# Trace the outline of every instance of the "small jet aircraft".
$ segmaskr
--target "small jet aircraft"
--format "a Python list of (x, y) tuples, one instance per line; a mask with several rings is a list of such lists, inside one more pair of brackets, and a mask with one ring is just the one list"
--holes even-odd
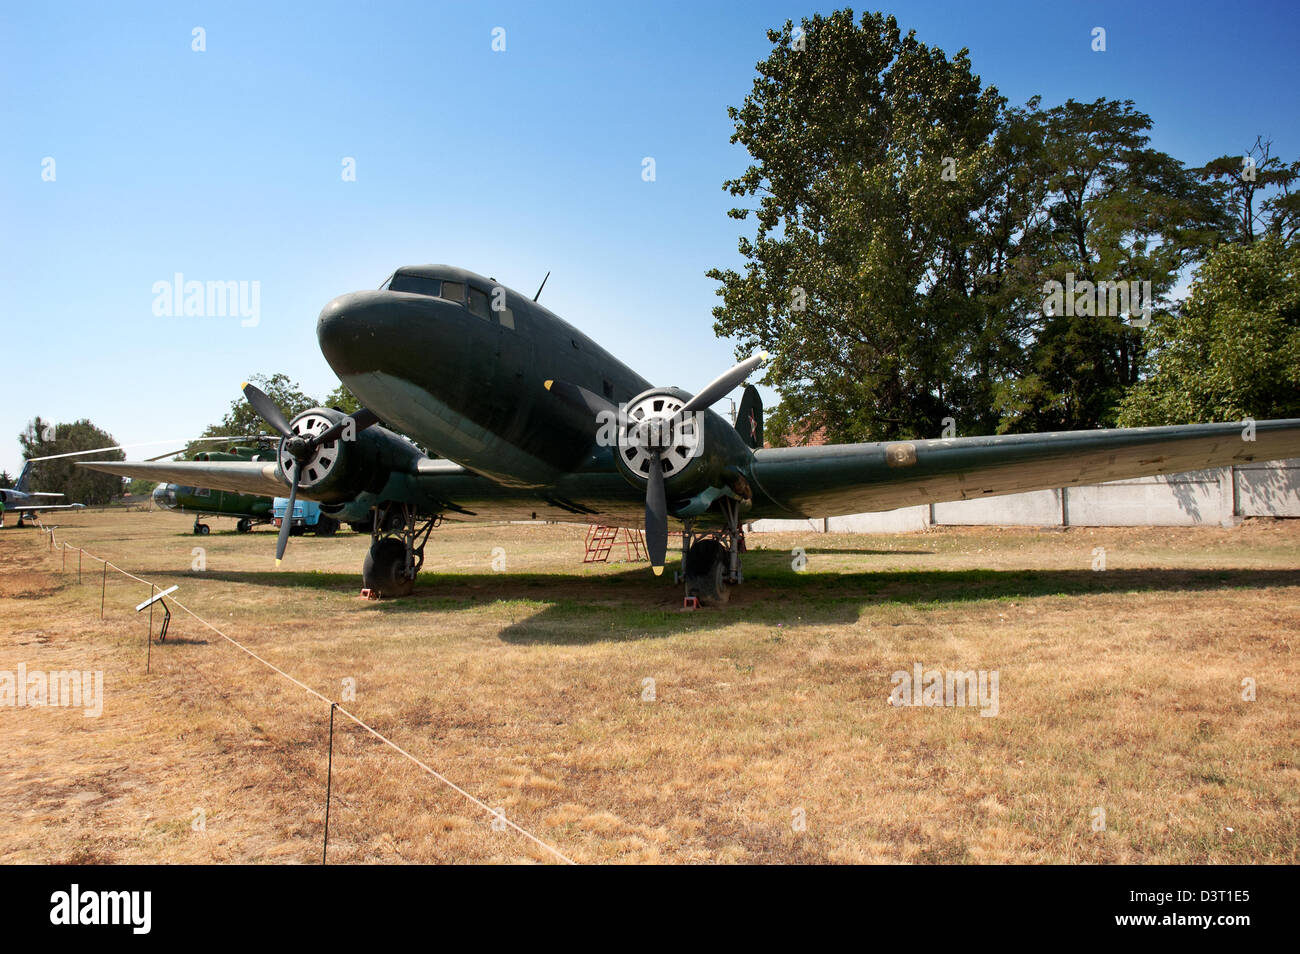
[[(537, 519), (644, 527), (652, 570), (660, 575), (666, 562), (669, 518), (682, 522), (682, 568), (687, 596), (724, 603), (730, 587), (742, 582), (743, 523), (762, 518), (815, 518), (1300, 456), (1300, 419), (1234, 423), (776, 448), (762, 448), (762, 410), (756, 389), (747, 386), (735, 426), (709, 408), (743, 382), (766, 358), (760, 354), (741, 362), (694, 394), (675, 387), (656, 387), (532, 298), (463, 268), (434, 265), (400, 267), (377, 290), (345, 294), (327, 303), (317, 321), (318, 342), (329, 365), (365, 407), (351, 416), (330, 408), (311, 408), (289, 421), (263, 392), (246, 383), (243, 393), (263, 420), (282, 437), (276, 462), (95, 462), (82, 465), (106, 472), (257, 494), (299, 494), (329, 505), (371, 499), (376, 512), (362, 585), (381, 596), (410, 594), (431, 532), (441, 522)], [(283, 525), (275, 549), (278, 566), (289, 538)], [(442, 456), (429, 458), (412, 441)]]
[[(29, 459), (25, 463), (17, 481), (12, 488), (0, 489), (0, 500), (4, 506), (4, 511), (17, 513), (17, 527), (24, 527), (24, 517), (34, 519), (38, 512), (77, 510), (84, 509), (85, 505), (80, 503), (44, 503), (43, 500), (49, 498), (62, 498), (66, 495), (60, 493), (31, 491), (27, 489), (33, 461)], [(0, 511), (0, 527), (4, 514)]]

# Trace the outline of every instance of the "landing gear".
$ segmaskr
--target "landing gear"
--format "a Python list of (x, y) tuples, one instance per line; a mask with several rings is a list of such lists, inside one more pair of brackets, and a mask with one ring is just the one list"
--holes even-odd
[(252, 521), (248, 518), (241, 518), (236, 525), (236, 529), (238, 533), (247, 533), (251, 531), (252, 525)]
[(196, 535), (200, 535), (207, 536), (210, 532), (210, 528), (207, 524), (201, 523), (197, 519), (193, 527), (193, 533)]
[(740, 554), (745, 550), (744, 535), (739, 522), (739, 506), (736, 500), (724, 496), (719, 502), (727, 525), (724, 529), (697, 534), (693, 521), (686, 521), (683, 537), (682, 562), (686, 598), (696, 597), (703, 604), (723, 605), (729, 600), (730, 587), (743, 582)]
[(334, 519), (321, 514), (314, 530), (315, 535), (319, 537), (329, 537), (334, 535), (340, 527), (340, 523)]
[(393, 504), (375, 508), (371, 532), (372, 542), (363, 565), (363, 588), (378, 597), (399, 597), (409, 595), (413, 589), (416, 576), (423, 564), (425, 544), (433, 528), (440, 523), (441, 518), (437, 516), (428, 519), (418, 526), (415, 510), (406, 504)]

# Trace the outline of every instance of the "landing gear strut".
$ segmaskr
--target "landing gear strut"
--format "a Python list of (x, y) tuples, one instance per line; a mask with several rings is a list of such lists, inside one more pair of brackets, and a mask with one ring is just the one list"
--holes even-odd
[(725, 604), (729, 598), (730, 587), (744, 582), (740, 555), (745, 549), (744, 535), (739, 520), (739, 506), (736, 500), (724, 496), (719, 503), (727, 525), (722, 529), (697, 534), (692, 520), (686, 520), (683, 534), (682, 567), (686, 598), (697, 597), (701, 603), (718, 605)]
[(418, 524), (415, 509), (405, 504), (391, 504), (375, 508), (371, 533), (372, 542), (363, 565), (363, 587), (373, 595), (383, 597), (399, 597), (408, 595), (413, 591), (415, 578), (423, 564), (425, 544), (433, 528), (441, 522), (441, 516), (434, 516)]

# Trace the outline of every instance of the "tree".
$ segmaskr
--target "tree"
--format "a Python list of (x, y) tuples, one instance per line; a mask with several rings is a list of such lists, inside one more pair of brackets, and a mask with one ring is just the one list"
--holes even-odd
[(1300, 161), (1287, 164), (1272, 154), (1272, 142), (1259, 135), (1254, 145), (1241, 156), (1219, 156), (1193, 172), (1214, 189), (1231, 225), (1224, 230), (1224, 240), (1251, 243), (1261, 234), (1277, 236), (1290, 243), (1300, 229), (1300, 192), (1293, 191), (1300, 178)]
[[(1124, 391), (1137, 381), (1146, 354), (1138, 322), (1144, 321), (1129, 292), (1134, 291), (1152, 312), (1177, 282), (1180, 271), (1201, 257), (1214, 242), (1227, 222), (1211, 190), (1174, 158), (1149, 146), (1150, 117), (1136, 109), (1132, 102), (1100, 99), (1090, 103), (1071, 101), (1044, 111), (1034, 103), (1014, 120), (1042, 133), (1022, 158), (1031, 181), (1042, 184), (1021, 230), (1020, 258), (1026, 272), (1042, 283), (1028, 331), (1022, 371), (1008, 376), (998, 390), (999, 432), (1090, 428), (1114, 423), (1114, 409)], [(1085, 289), (1065, 308), (1046, 307), (1048, 281)], [(1121, 304), (1120, 288), (1131, 301)], [(1115, 291), (1103, 300), (1100, 289)]]
[[(283, 412), (286, 419), (291, 421), (294, 416), (320, 404), (315, 399), (303, 392), (297, 384), (280, 372), (270, 376), (252, 375), (248, 380), (267, 394)], [(221, 421), (206, 428), (199, 437), (216, 437), (227, 436), (243, 438), (270, 434), (270, 427), (258, 417), (250, 404), (242, 396), (232, 401), (228, 411)], [(192, 460), (195, 453), (220, 449), (218, 442), (206, 441), (202, 442), (194, 441), (186, 447), (183, 456)], [(280, 436), (271, 434), (271, 439), (278, 442)]]
[[(36, 462), (28, 488), (48, 492), (64, 494), (68, 502), (78, 502), (90, 505), (103, 505), (122, 493), (121, 478), (76, 466), (78, 458), (66, 457), (59, 459)], [(117, 441), (108, 433), (95, 426), (87, 419), (53, 425), (38, 416), (32, 420), (18, 437), (24, 458), (43, 457), (116, 445)], [(102, 460), (124, 460), (126, 455), (120, 450), (98, 452), (94, 458)]]
[(6, 471), (0, 471), (0, 488), (7, 489), (13, 487), (13, 477)]
[(1247, 244), (1225, 244), (1212, 253), (1198, 271), (1187, 301), (1176, 314), (1158, 316), (1149, 330), (1152, 353), (1152, 372), (1125, 396), (1118, 411), (1121, 426), (1180, 424), (1199, 422), (1300, 417), (1300, 246), (1287, 246), (1279, 236), (1268, 236)]
[(325, 399), (325, 405), (342, 411), (348, 414), (353, 414), (360, 410), (361, 406), (358, 400), (344, 384), (340, 383)]
[(947, 417), (963, 433), (1093, 427), (1110, 421), (1123, 390), (1137, 380), (1144, 356), (1139, 332), (1113, 310), (1044, 314), (1047, 281), (1137, 284), (1157, 300), (1174, 286), (1179, 272), (1215, 241), (1225, 221), (1212, 190), (1171, 157), (1149, 147), (1150, 119), (1128, 102), (1105, 100), (1041, 108), (1037, 97), (1014, 109), (973, 73), (965, 49), (952, 58), (900, 32), (893, 17), (840, 11), (768, 32), (773, 47), (742, 106), (728, 111), (736, 127), (731, 141), (746, 146), (753, 161), (741, 176), (723, 184), (733, 196), (757, 199), (757, 207), (731, 210), (738, 221), (755, 216), (755, 235), (738, 240), (745, 269), (711, 269), (722, 304), (713, 309), (715, 333), (737, 339), (737, 356), (761, 347), (774, 353), (764, 379), (783, 395), (773, 420), (792, 431), (810, 432), (823, 425), (836, 442), (939, 435)]
[(734, 197), (757, 197), (757, 208), (733, 208), (732, 218), (756, 217), (756, 236), (738, 241), (746, 270), (711, 269), (723, 303), (713, 310), (717, 334), (738, 338), (738, 356), (761, 347), (774, 352), (764, 379), (783, 393), (779, 418), (827, 426), (832, 440), (875, 439), (936, 433), (945, 414), (981, 415), (967, 382), (973, 342), (983, 332), (968, 308), (970, 277), (960, 253), (975, 229), (971, 212), (981, 204), (982, 168), (988, 162), (1001, 98), (972, 73), (965, 50), (950, 60), (940, 51), (901, 34), (894, 17), (868, 13), (856, 25), (851, 10), (804, 19), (797, 34), (791, 22), (767, 34), (774, 46), (742, 107), (728, 109), (735, 126), (732, 141), (746, 146), (755, 163), (724, 186)]

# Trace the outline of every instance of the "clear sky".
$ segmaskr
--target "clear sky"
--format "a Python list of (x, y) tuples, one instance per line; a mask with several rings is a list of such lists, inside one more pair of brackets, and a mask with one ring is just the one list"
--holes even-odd
[[(714, 287), (704, 270), (738, 263), (736, 223), (720, 184), (747, 164), (743, 150), (730, 144), (726, 106), (740, 104), (768, 47), (765, 29), (827, 7), (784, 2), (684, 3), (13, 3), (0, 4), (0, 286), (4, 304), (0, 378), (0, 466), (16, 475), (21, 457), (16, 435), (34, 414), (61, 422), (86, 416), (124, 442), (191, 436), (221, 416), (249, 374), (282, 371), (320, 398), (337, 384), (315, 343), (315, 319), (324, 302), (345, 291), (374, 287), (397, 265), (436, 262), (465, 266), (530, 294), (552, 270), (542, 301), (656, 383), (696, 389), (733, 362), (733, 346), (711, 332)], [(1300, 155), (1300, 2), (917, 2), (892, 7), (901, 24), (949, 53), (968, 46), (977, 73), (1017, 104), (1038, 92), (1048, 106), (1070, 98), (1130, 98), (1154, 119), (1154, 144), (1190, 164), (1245, 149), (1263, 132), (1287, 161)], [(156, 317), (153, 286), (179, 272), (188, 280), (260, 282), (260, 322), (245, 328), (237, 317)], [(1107, 51), (1090, 49), (1095, 25), (1107, 29)], [(356, 182), (341, 178), (344, 156), (356, 159)], [(655, 158), (656, 181), (642, 181), (642, 159)], [(192, 51), (195, 27), (205, 30), (206, 52)], [(491, 49), (496, 27), (505, 29), (505, 51)], [(55, 181), (42, 180), (45, 158), (54, 158)]]

